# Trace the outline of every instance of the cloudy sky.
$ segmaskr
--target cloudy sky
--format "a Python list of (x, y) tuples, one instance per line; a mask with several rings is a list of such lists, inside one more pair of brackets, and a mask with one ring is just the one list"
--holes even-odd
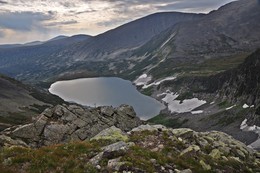
[(11, 43), (22, 43), (37, 40), (45, 40), (60, 35), (66, 35), (83, 34), (96, 35), (125, 23), (152, 13), (166, 11), (176, 11), (198, 13), (206, 13), (234, 0), (0, 0), (0, 44)]

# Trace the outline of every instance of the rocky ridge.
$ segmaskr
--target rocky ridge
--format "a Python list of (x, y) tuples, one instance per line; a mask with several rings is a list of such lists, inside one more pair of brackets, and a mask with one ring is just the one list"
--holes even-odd
[[(64, 105), (58, 105), (52, 108), (48, 108), (37, 117), (36, 117), (34, 122), (29, 124), (24, 125), (16, 126), (6, 129), (1, 133), (3, 134), (0, 138), (2, 141), (2, 145), (8, 144), (8, 136), (14, 139), (18, 139), (20, 144), (22, 140), (24, 146), (37, 147), (45, 146), (73, 141), (81, 141), (89, 139), (98, 133), (102, 130), (109, 127), (114, 126), (124, 131), (128, 131), (135, 127), (142, 124), (142, 122), (136, 115), (132, 107), (125, 105), (123, 105), (117, 108), (109, 107), (88, 108), (84, 108), (76, 105)], [(11, 140), (11, 144), (15, 141)]]

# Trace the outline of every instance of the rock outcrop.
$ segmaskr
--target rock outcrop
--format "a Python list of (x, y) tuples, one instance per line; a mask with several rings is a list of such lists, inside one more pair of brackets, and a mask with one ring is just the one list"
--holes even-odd
[[(141, 125), (127, 133), (128, 137), (127, 142), (120, 141), (109, 145), (102, 148), (102, 151), (92, 158), (89, 163), (102, 170), (101, 166), (99, 165), (103, 160), (108, 159), (107, 166), (102, 169), (110, 169), (121, 172), (125, 171), (150, 172), (148, 171), (161, 172), (208, 172), (221, 172), (225, 171), (236, 172), (246, 171), (251, 172), (259, 171), (260, 162), (258, 153), (244, 144), (236, 140), (230, 136), (222, 132), (215, 131), (209, 132), (196, 132), (190, 129), (172, 129), (159, 125)], [(102, 133), (103, 139), (107, 139), (105, 133), (109, 138), (112, 132), (123, 135), (127, 135), (123, 132), (119, 133), (120, 129), (114, 128), (105, 129)], [(92, 139), (94, 140), (101, 139), (99, 134)], [(140, 159), (138, 164), (135, 164), (134, 159)], [(151, 166), (150, 168), (140, 166), (143, 165)], [(143, 158), (149, 159), (144, 161)], [(240, 164), (242, 166), (235, 167)], [(116, 136), (115, 139), (119, 139)]]
[[(88, 108), (84, 108), (76, 105), (68, 105), (70, 106), (65, 105), (58, 105), (52, 108), (47, 109), (37, 117), (33, 123), (14, 127), (5, 130), (3, 134), (8, 136), (14, 139), (18, 139), (23, 141), (27, 144), (32, 147), (38, 147), (68, 142), (73, 141), (81, 141), (92, 138), (94, 136), (104, 129), (114, 126), (124, 131), (129, 131), (133, 128), (138, 126), (142, 124), (141, 120), (137, 117), (132, 107), (131, 106), (123, 105), (117, 108), (109, 107)], [(7, 141), (4, 138), (3, 141)]]
[(241, 143), (225, 133), (215, 131), (209, 132), (196, 132), (190, 129), (185, 128), (181, 129), (173, 129), (158, 125), (141, 125), (126, 133), (115, 126), (105, 129), (89, 140), (82, 141), (44, 147), (37, 149), (31, 149), (23, 147), (4, 147), (0, 152), (0, 167), (3, 171), (10, 169), (9, 172), (28, 172), (34, 170), (45, 172), (82, 172), (133, 172), (144, 173), (149, 172), (172, 173), (184, 173), (217, 172), (247, 172), (252, 173), (259, 172), (260, 164), (259, 153)]

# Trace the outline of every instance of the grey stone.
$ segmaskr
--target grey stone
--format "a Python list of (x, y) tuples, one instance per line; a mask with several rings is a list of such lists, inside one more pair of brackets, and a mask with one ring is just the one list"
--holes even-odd
[(121, 166), (127, 163), (125, 162), (120, 162), (121, 157), (118, 158), (109, 160), (108, 163), (107, 167), (110, 169), (117, 171), (119, 171)]
[(209, 155), (210, 156), (214, 159), (218, 159), (221, 158), (222, 153), (217, 149), (213, 149)]
[(108, 146), (106, 146), (102, 148), (104, 152), (110, 152), (121, 151), (125, 151), (129, 149), (129, 144), (126, 143), (122, 141), (115, 143)]
[(207, 164), (202, 160), (199, 162), (203, 169), (207, 171), (211, 170), (211, 166)]
[(115, 127), (116, 126), (112, 126), (112, 127), (106, 129), (102, 131), (98, 134), (92, 138), (90, 139), (93, 140), (98, 140), (102, 139), (114, 141), (114, 142), (121, 141), (126, 141), (128, 140), (128, 136), (120, 129)]
[(109, 116), (112, 116), (113, 115), (115, 110), (114, 111), (113, 107), (103, 106), (105, 107), (101, 107), (100, 109), (102, 114)]
[(177, 173), (191, 173), (193, 172), (189, 169), (181, 170), (175, 169), (174, 171)]
[(94, 157), (89, 160), (89, 163), (95, 166), (97, 166), (102, 159), (104, 153), (102, 152), (98, 154)]
[(195, 152), (200, 151), (200, 147), (196, 145), (192, 145), (190, 146), (181, 152), (180, 155), (181, 156), (185, 154), (190, 152), (195, 151)]

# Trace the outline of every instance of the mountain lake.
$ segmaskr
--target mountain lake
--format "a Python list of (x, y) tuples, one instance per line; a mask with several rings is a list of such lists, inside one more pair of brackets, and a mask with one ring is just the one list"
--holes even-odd
[(137, 116), (144, 120), (151, 118), (159, 114), (160, 110), (164, 109), (165, 107), (163, 104), (153, 98), (144, 95), (139, 92), (133, 84), (129, 81), (114, 77), (101, 77), (97, 78), (87, 78), (72, 80), (64, 81), (60, 81), (53, 83), (49, 89), (50, 93), (57, 95), (66, 101), (71, 102), (77, 103), (86, 106), (94, 107), (101, 106), (110, 106), (117, 107), (123, 104), (132, 105), (137, 114)]

